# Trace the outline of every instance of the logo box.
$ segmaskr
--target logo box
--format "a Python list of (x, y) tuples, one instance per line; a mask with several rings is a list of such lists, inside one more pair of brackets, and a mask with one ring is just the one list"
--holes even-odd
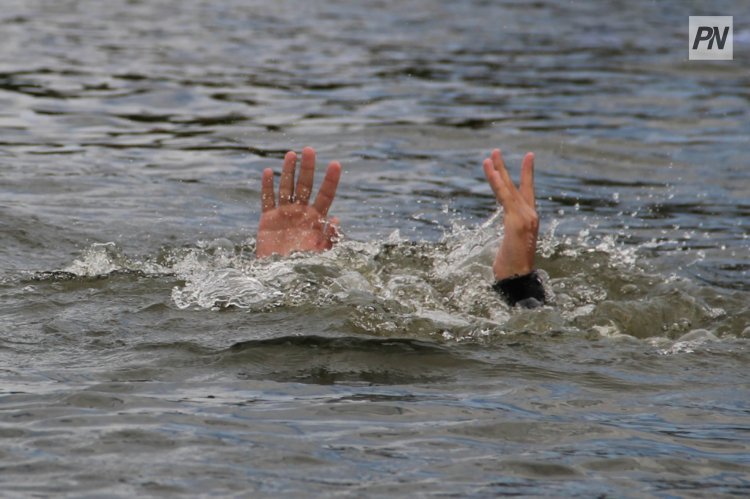
[(733, 60), (733, 16), (689, 16), (689, 60)]

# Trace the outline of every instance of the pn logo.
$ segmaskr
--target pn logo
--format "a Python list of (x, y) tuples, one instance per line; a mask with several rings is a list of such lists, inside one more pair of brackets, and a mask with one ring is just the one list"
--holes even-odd
[(733, 16), (689, 16), (689, 60), (733, 60)]

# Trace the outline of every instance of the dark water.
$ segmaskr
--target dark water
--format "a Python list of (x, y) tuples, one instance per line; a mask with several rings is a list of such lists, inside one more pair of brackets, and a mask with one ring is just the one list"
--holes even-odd
[[(177, 495), (294, 496), (526, 496), (710, 497), (750, 495), (750, 112), (750, 6), (745, 2), (602, 2), (379, 1), (375, 2), (233, 1), (4, 1), (0, 13), (0, 493), (7, 497)], [(261, 168), (279, 165), (284, 151), (315, 145), (321, 161), (341, 160), (345, 171), (333, 211), (344, 223), (345, 241), (330, 254), (260, 262), (253, 260)], [(499, 145), (516, 173), (523, 152), (535, 151), (542, 234), (538, 255), (555, 302), (541, 311), (511, 311), (488, 289), (500, 222), (480, 160)], [(687, 16), (734, 15), (734, 62), (687, 62)]]

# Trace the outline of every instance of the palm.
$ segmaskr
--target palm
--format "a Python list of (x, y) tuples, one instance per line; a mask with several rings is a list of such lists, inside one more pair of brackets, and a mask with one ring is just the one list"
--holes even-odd
[(338, 234), (336, 227), (339, 221), (335, 218), (327, 219), (328, 211), (332, 203), (340, 176), (341, 168), (337, 161), (330, 164), (313, 205), (308, 204), (312, 189), (315, 164), (315, 151), (306, 147), (303, 151), (299, 177), (295, 188), (294, 182), (296, 162), (296, 154), (290, 151), (285, 157), (279, 188), (278, 205), (274, 191), (272, 169), (266, 169), (263, 174), (262, 189), (262, 213), (259, 224), (256, 245), (257, 257), (265, 257), (274, 254), (287, 255), (293, 252), (304, 251), (320, 252), (331, 248)]
[(311, 206), (288, 205), (275, 208), (262, 214), (259, 225), (258, 234), (258, 252), (259, 256), (272, 253), (286, 254), (297, 251), (321, 251), (332, 248), (332, 240), (326, 233), (325, 224), (321, 222), (322, 215)]

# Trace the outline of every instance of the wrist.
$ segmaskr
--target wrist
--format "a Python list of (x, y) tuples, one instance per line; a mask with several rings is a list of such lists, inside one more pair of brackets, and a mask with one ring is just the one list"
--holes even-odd
[(534, 264), (512, 265), (505, 265), (496, 263), (493, 266), (493, 273), (496, 281), (498, 281), (511, 278), (528, 274), (534, 271)]

